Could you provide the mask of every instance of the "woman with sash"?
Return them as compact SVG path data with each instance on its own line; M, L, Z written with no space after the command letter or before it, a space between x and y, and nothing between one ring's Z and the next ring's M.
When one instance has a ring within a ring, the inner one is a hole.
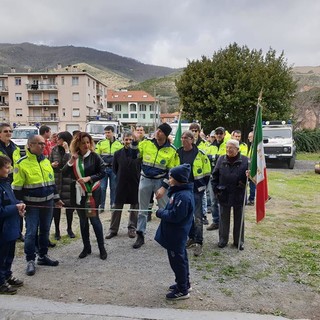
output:
M107 257L107 253L104 244L103 227L99 217L98 208L100 204L101 193L100 188L100 181L103 177L105 173L105 164L98 154L94 153L94 142L91 136L85 132L79 132L74 137L70 145L70 149L72 156L63 169L63 174L69 174L75 179L75 186L72 186L73 192L71 192L71 203L74 203L79 217L81 234L84 247L78 258L84 258L91 253L91 248L89 230L89 219L95 233L100 253L100 258L104 261Z

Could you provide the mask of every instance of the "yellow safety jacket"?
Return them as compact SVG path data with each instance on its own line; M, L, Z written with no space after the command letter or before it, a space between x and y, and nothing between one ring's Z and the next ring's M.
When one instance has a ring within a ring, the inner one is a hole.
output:
M10 171L11 174L13 172L13 168L15 164L21 157L20 152L20 148L11 141L10 142L10 147L14 150L12 154L12 163ZM1 142L0 144L0 155L3 155L8 156L7 152L6 151L2 146Z
M112 167L113 157L115 152L123 148L123 144L119 141L114 138L112 142L108 139L100 140L97 144L95 150L97 154L101 155L102 158L108 167Z
M248 147L246 143L242 142L239 144L239 150L242 155L247 156L248 152Z
M25 156L19 159L14 168L12 187L18 200L22 200L26 202L40 203L54 199L59 201L60 197L56 190L54 175L53 169L49 160L43 155L38 156L31 153L27 148Z
M132 149L138 149L138 157L142 159L142 170L141 174L146 177L152 179L163 179L162 186L168 189L168 173L170 169L180 164L179 158L175 147L167 140L163 146L158 146L156 139L146 139L138 143L139 142L134 141L132 143Z

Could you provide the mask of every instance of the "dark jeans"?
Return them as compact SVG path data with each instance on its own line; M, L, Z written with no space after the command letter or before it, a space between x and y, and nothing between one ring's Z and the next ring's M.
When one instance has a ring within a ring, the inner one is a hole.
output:
M54 208L53 215L54 223L55 227L55 231L58 232L60 231L60 226L61 212L61 208ZM74 209L70 209L66 208L65 210L66 214L67 224L67 230L72 230L72 226L73 216Z
M189 275L189 268L188 257L186 249L185 248L184 252L176 252L168 250L167 251L170 265L175 275L175 280L177 284L179 290L185 294L188 292L188 286L190 286Z
M256 185L250 180L249 181L249 196L248 200L254 202L256 189Z
M104 178L100 180L101 196L101 208L105 208L106 195L106 191L108 186L108 181L109 179L110 195L110 207L112 207L115 203L116 180L116 176L112 170L112 168L111 167L107 167L105 172L106 172L105 176Z
M12 240L14 241L10 241L2 243L0 247L0 286L4 284L5 282L12 274L11 268L12 264L15 254L15 250L16 240Z
M193 223L192 224L189 234L189 238L202 245L203 241L203 212L202 205L203 193L194 193L195 206Z
M80 207L76 209L79 217L80 225L80 229L84 248L88 249L91 247L90 243L89 224L89 220L94 230L96 237L99 249L103 248L104 246L103 228L102 226L101 219L100 221L98 210L96 210L96 216L92 217L87 217L87 210L85 209L85 205L86 197L82 197L81 203L81 207Z
M52 200L42 203L40 208L27 205L25 218L26 224L26 230L24 246L24 251L26 255L26 261L35 260L36 255L35 250L36 240L36 236L38 232L38 226L39 228L38 244L39 246L39 257L47 254L48 250L49 234L52 218L53 212L54 202L55 201Z

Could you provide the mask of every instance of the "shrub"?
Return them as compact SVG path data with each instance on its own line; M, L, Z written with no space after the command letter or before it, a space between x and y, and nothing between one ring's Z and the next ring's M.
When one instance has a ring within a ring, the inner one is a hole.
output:
M301 130L295 131L294 136L298 152L316 152L320 151L320 129L308 130L310 129L305 129Z

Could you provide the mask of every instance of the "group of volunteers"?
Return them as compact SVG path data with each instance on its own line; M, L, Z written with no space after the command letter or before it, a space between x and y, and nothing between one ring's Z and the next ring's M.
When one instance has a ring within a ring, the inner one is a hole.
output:
M118 235L124 205L129 204L128 238L135 238L132 248L137 249L144 245L150 206L155 197L158 207L155 215L161 219L154 239L167 250L170 265L175 275L175 284L170 286L165 299L172 300L187 299L191 290L187 249L192 247L194 256L200 256L203 251L203 229L208 211L212 213L212 222L206 230L219 230L219 249L228 245L231 209L233 207L233 247L244 250L244 235L243 204L254 205L255 185L250 182L250 195L246 200L246 191L250 151L245 143L241 141L241 131L235 130L230 134L222 127L218 127L206 137L197 122L181 135L181 147L177 149L172 145L171 126L167 123L160 124L152 138L146 138L144 127L137 125L133 132L125 130L121 143L114 135L114 127L110 125L104 128L106 138L95 144L89 133L76 131L72 134L66 131L51 135L51 129L46 126L40 127L39 135L29 136L26 148L26 156L20 157L20 149L11 141L12 131L10 124L1 123L0 131L0 294L15 294L23 282L12 275L11 268L15 253L16 239L24 240L24 250L27 263L26 273L29 277L36 273L36 265L58 266L59 261L48 256L49 236L52 221L54 221L56 241L61 239L60 227L61 207L65 208L67 223L67 233L70 238L76 237L72 229L73 212L78 213L83 247L79 259L85 258L92 253L89 230L89 221L92 225L97 241L100 259L107 260L104 239L110 239ZM105 237L99 215L106 210L106 191L109 183L111 219L109 229ZM22 235L23 219L25 223L25 236ZM247 137L252 144L253 132Z

